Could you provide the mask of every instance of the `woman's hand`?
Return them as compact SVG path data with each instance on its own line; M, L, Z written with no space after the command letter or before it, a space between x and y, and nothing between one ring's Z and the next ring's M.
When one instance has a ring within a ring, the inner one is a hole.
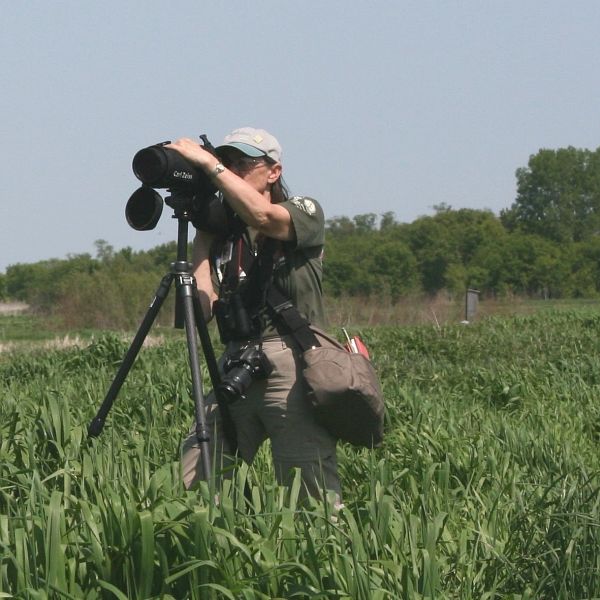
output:
M210 153L203 148L200 144L193 140L188 138L182 138L174 142L166 145L165 147L170 148L178 152L190 162L207 170L212 169L218 160Z

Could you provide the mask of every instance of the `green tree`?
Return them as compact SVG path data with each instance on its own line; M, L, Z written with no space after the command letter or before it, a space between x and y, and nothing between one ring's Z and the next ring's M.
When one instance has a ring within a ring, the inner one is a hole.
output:
M416 259L419 274L423 290L429 293L434 293L446 287L446 273L450 264L459 262L458 250L448 234L448 231L437 215L433 217L421 217L411 224L408 232L409 246Z
M567 251L559 244L539 236L515 232L481 246L472 261L472 266L479 270L478 275L486 278L479 284L487 293L502 294L507 292L548 297L562 296L565 283L569 276L570 264Z
M365 257L364 266L372 293L383 293L390 296L392 301L396 301L403 295L419 288L419 279L416 259L406 244L396 241L381 239Z
M345 218L338 218L328 223L324 256L324 285L327 292L337 297L346 294L354 296L367 296L375 294L395 300L403 294L419 288L419 279L415 258L405 241L400 239L398 235L402 228L395 224L392 213L386 213L384 217L385 227L378 229L376 225L377 215L370 213L365 215L358 215L351 221Z
M348 235L354 233L355 229L355 225L353 221L349 218L345 216L340 217L335 217L326 221L327 232L335 236L344 235Z
M488 210L463 209L453 210L449 208L439 212L432 218L441 225L452 247L455 248L461 263L468 266L478 248L489 241L500 239L506 235L506 231L498 217Z
M394 213L392 211L388 211L381 215L381 220L379 226L380 231L384 232L389 230L396 226L397 224Z
M594 237L589 240L572 245L570 249L570 272L564 286L566 295L573 297L581 297L588 298L597 297L600 292L600 237Z
M400 239L405 240L417 261L417 266L423 290L433 294L444 288L459 292L467 286L478 285L471 281L471 274L475 274L477 279L481 282L483 272L473 270L473 259L480 248L508 235L498 217L488 210L461 209L455 210L445 204L436 205L436 215L422 217L407 225L400 225L395 228L395 235Z
M96 249L96 258L103 262L107 262L111 260L114 256L114 247L106 241L102 239L99 239L94 242Z
M170 264L177 258L177 244L174 240L155 247L145 253L151 258L154 265L166 271L170 268ZM191 250L191 244L188 250L188 256L192 257Z
M10 265L6 271L6 292L9 297L27 302L38 309L45 310L50 309L57 298L62 292L61 285L68 274L84 274L91 273L98 268L98 262L91 258L89 254L71 255L68 259L52 259L30 264L22 264Z
M600 233L600 148L594 151L569 147L556 150L542 149L536 154L531 156L527 167L518 169L516 173L517 181L517 197L511 208L501 212L502 223L510 230L520 230L526 233L533 233L560 242L582 241Z
M376 230L377 215L373 213L367 213L354 216L355 231L358 233L368 233Z

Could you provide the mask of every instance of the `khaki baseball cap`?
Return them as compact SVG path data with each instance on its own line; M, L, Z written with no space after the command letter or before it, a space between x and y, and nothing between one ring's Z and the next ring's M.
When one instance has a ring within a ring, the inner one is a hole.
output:
M225 137L223 144L216 148L217 152L224 147L231 147L236 148L245 154L252 157L268 156L277 162L281 162L282 149L279 143L275 137L263 129L259 129L248 127L243 127L235 130Z

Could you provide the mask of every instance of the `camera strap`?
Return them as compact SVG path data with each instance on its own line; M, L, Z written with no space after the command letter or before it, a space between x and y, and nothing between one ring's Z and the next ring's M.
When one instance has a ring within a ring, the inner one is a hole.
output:
M259 241L258 251L255 255L246 239L234 240L231 254L227 262L220 288L220 297L224 298L230 292L240 291L239 297L246 309L257 319L264 321L265 313L269 312L280 334L292 334L302 351L321 346L317 337L310 328L310 323L298 310L291 301L278 287L274 282L275 260L281 249L281 242L272 238L265 238ZM244 280L240 290L240 286L242 276ZM262 336L263 326L259 327Z
M258 285L261 290L264 304L270 311L274 321L281 333L289 334L293 336L303 352L311 348L319 347L321 345L317 337L310 328L310 323L298 310L291 301L275 284L273 280L275 258L275 254L281 242L267 237L259 253L257 262L258 274Z
M242 278L246 276L251 269L254 261L254 255L251 249L249 241L243 236L238 236L226 241L221 249L220 256L213 261L219 277L221 290L235 291L239 285Z

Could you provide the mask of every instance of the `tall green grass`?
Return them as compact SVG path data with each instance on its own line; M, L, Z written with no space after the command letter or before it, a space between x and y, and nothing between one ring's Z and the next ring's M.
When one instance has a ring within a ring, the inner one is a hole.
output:
M83 350L11 353L0 359L0 598L351 598L366 599L409 598L600 598L600 458L600 316L589 310L485 321L470 326L379 328L362 330L380 373L387 402L387 435L383 447L373 452L340 445L339 458L346 507L334 515L330 501L298 503L299 479L288 489L276 485L266 448L251 468L241 466L214 502L215 490L206 485L191 493L182 488L178 463L180 442L193 415L185 342L178 339L142 351L114 406L103 435L89 441L85 430L100 404L126 350L126 342L111 334L100 338Z

